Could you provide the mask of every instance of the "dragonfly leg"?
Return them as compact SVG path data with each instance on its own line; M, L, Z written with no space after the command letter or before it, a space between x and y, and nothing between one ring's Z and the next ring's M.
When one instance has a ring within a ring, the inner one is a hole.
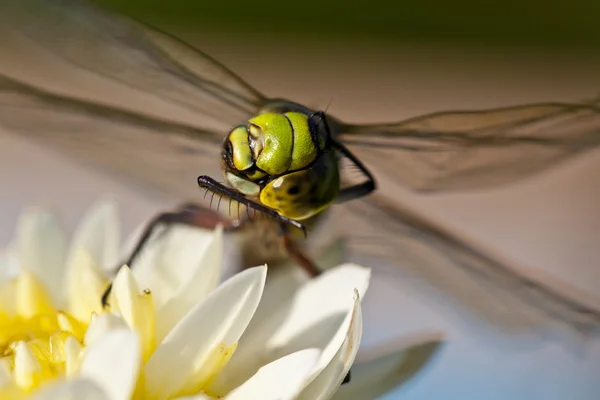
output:
M351 161L360 171L364 175L366 179L364 182L348 187L342 188L339 193L336 199L336 203L341 203L368 195L368 194L376 190L376 182L373 175L351 151L341 143L332 139L333 146L345 157Z
M232 231L241 227L245 220L237 220L229 219L217 212L192 203L187 203L182 205L174 211L162 213L155 216L146 226L140 238L125 264L132 267L144 247L157 227L162 224L167 225L180 224L207 229L213 229L220 223L225 231ZM112 288L112 282L102 296L102 303L105 307L108 303L108 297Z
M322 271L318 267L314 262L304 255L302 251L299 247L296 242L289 234L290 233L285 232L282 237L283 243L287 253L294 262L306 271L308 272L311 277L315 277L321 274Z

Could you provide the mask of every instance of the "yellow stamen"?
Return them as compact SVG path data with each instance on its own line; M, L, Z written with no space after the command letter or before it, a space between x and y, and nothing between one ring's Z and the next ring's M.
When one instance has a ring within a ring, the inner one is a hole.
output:
M47 380L73 373L78 368L81 343L86 327L69 314L57 311L46 288L36 276L28 272L24 272L7 284L14 288L14 308L0 311L0 365L3 369L2 388L2 397L8 389L11 393L30 392Z

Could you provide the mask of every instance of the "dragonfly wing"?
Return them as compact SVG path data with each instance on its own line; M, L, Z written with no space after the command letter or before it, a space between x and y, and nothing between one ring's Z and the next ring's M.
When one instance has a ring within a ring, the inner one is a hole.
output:
M197 176L204 174L220 174L219 156L222 134L167 122L113 108L54 95L0 75L0 125L8 130L40 144L56 149L85 163L99 167L119 178L126 178L129 182L160 194L192 199L197 197L201 192L197 185Z
M199 127L211 129L228 129L244 121L257 110L264 100L263 96L231 71L207 55L185 43L157 29L126 17L102 9L85 0L0 0L0 32L5 32L2 37L18 36L34 47L36 51L58 57L73 67L90 72L151 95L197 113ZM1 57L11 57L8 53Z
M597 328L600 324L600 302L587 298L583 299L581 294L538 273L515 268L498 258L490 256L467 241L420 216L398 205L379 194L370 196L335 207L340 216L335 218L343 232L349 235L348 240L353 257L358 257L361 261L379 259L390 265L402 267L400 271L409 272L409 276L423 279L436 287L450 292L454 299L492 319L496 322L513 326L521 324L551 320L565 321L579 328Z
M505 108L476 111L435 113L388 125L351 125L342 127L342 140L359 158L378 172L385 174L394 181L418 191L441 191L484 188L511 182L543 170L598 146L600 142L600 105L596 102L580 104L542 103Z

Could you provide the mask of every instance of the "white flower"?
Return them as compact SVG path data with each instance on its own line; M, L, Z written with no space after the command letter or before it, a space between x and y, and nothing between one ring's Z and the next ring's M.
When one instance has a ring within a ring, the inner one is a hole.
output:
M99 298L109 282L93 260L105 261L115 256L118 240L115 208L110 202L102 202L93 207L80 224L69 249L65 236L52 215L42 210L32 209L25 211L19 220L15 242L3 251L0 261L0 398L10 398L6 393L15 398L32 391L46 381L61 376L70 376L77 371L84 334L92 314L103 311Z
M354 265L340 266L307 283L286 297L275 298L265 290L266 266L247 269L218 286L222 261L222 230L208 231L180 229L150 244L133 271L124 266L116 276L110 299L110 313L103 313L98 301L106 283L98 265L115 265L118 248L118 227L114 206L101 202L84 220L67 254L64 237L42 212L21 220L34 222L20 224L16 253L3 258L0 270L18 270L19 274L5 282L9 290L1 293L0 320L12 329L19 326L15 321L30 323L40 315L49 315L58 322L41 333L46 344L59 337L58 347L46 346L43 350L56 349L56 355L35 351L34 341L12 335L5 344L14 367L9 363L0 364L0 398L17 399L31 394L37 399L170 399L174 398L207 399L217 398L240 399L328 399L335 393L355 358L362 330L360 302L368 286L370 270ZM97 314L87 329L93 311Z

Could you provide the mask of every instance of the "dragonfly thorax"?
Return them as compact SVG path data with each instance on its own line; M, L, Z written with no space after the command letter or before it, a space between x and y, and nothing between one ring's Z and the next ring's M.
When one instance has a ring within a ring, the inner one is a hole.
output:
M322 113L312 114L297 112L266 112L250 119L247 125L238 126L228 134L223 144L222 165L225 178L229 185L244 196L252 197L286 217L298 220L309 218L320 212L332 203L339 191L339 173L335 151L329 148L328 130Z

